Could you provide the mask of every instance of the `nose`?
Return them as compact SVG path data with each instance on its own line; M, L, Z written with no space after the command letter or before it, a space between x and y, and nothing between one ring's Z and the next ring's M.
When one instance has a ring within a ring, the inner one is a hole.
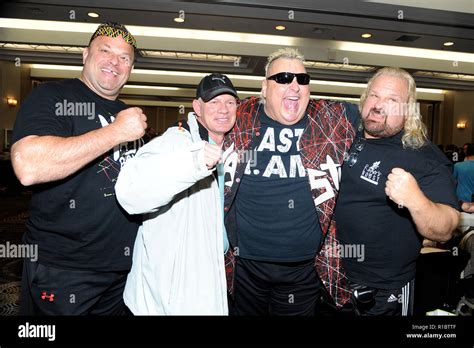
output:
M299 91L300 89L300 85L298 84L296 76L295 76L289 86L290 88L291 89L295 91Z
M373 106L375 110L380 110L384 109L384 107L386 104L385 100L381 98L378 98L375 102Z
M116 66L117 65L119 64L119 59L118 55L117 55L113 53L111 55L110 53L109 59L112 64Z
M219 103L218 112L224 114L228 113L229 111L229 105L228 107L227 103Z

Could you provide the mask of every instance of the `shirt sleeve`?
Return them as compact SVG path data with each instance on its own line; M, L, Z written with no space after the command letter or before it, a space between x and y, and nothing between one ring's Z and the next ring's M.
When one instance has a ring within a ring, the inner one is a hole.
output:
M452 175L451 167L443 162L430 161L426 169L426 174L421 177L418 181L419 186L423 192L429 199L435 203L445 204L454 208L460 210L459 202L456 193L456 186L454 178Z
M358 107L356 104L349 103L347 102L343 102L343 104L346 110L346 116L353 126L356 131L358 127L360 122L360 115Z
M60 90L60 86L50 83L46 83L35 88L21 105L20 109L17 115L12 134L12 144L23 138L30 135L35 135L42 136L47 135L67 137L72 135L72 123L70 117L66 117L62 111L63 107L68 101L64 99Z
M191 143L189 132L181 131L176 127L171 127L161 136L154 139L142 147L133 158L122 167L115 186L116 196L122 207L130 214L140 214L154 212L171 202L176 195L190 187L200 180L214 173L206 167L204 156L204 142Z
M458 166L458 164L455 164L454 166L453 173L453 177L457 180L459 175Z

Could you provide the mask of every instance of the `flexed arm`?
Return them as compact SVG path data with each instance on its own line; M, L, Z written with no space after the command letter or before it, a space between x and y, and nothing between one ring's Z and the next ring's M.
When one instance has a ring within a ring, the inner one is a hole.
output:
M394 168L388 177L385 189L386 194L389 198L400 206L406 207L409 211L411 215L419 233L426 238L434 241L443 242L450 239L454 230L458 225L460 216L459 212L455 209L445 204L436 203L430 200L422 191L413 175L400 168Z
M33 135L27 136L16 142L12 147L12 164L16 175L22 184L26 186L58 180L62 179L74 173L115 146L121 143L135 140L142 137L147 126L146 117L140 108L134 107L123 110L117 114L115 121L106 127L88 132L82 135L69 137L49 136L37 136Z

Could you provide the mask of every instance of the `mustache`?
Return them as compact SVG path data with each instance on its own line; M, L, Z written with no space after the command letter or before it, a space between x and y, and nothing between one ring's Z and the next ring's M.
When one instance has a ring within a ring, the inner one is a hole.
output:
M372 113L386 117L387 117L387 112L384 112L386 111L380 108L380 109L375 108L371 108L369 111L369 114Z

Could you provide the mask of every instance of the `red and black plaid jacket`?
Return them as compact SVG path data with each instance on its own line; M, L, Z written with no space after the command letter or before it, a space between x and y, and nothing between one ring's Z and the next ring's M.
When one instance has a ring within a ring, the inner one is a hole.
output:
M354 121L349 119L345 103L322 100L310 100L307 110L308 121L300 142L301 156L302 162L307 171L313 198L323 234L320 248L315 259L315 266L320 278L337 306L341 306L349 300L350 294L346 282L346 278L341 266L341 261L337 253L328 252L328 250L337 250L336 228L333 216L336 201L339 189L340 169L345 155L348 151L355 135ZM224 150L231 151L225 162L225 224L231 246L226 255L226 268L228 291L233 295L233 276L236 250L232 247L237 246L236 224L234 199L248 160L252 158L248 154L255 146L254 139L260 136L260 121L258 117L259 109L263 106L256 97L252 97L241 104L237 111L237 119L235 125L224 141Z

